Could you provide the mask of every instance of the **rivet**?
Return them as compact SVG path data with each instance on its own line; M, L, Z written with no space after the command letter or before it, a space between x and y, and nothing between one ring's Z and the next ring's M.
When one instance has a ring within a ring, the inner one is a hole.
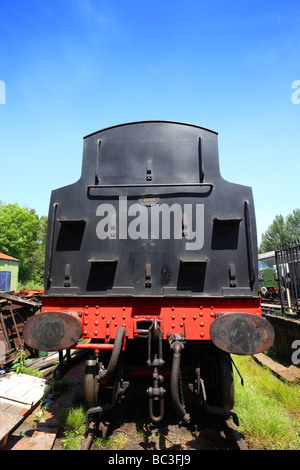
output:
M98 326L99 323L97 319L94 323L96 327L97 326Z
M204 337L205 335L204 331L203 333L202 331L200 334L201 337Z
M94 332L95 337L96 336L98 335L98 331L96 329Z
M204 322L200 322L200 326L203 327L204 326Z

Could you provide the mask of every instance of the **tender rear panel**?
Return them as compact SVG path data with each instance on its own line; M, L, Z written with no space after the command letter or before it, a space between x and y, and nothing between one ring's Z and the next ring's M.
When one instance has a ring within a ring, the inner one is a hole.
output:
M54 295L105 296L257 296L256 266L257 260L255 219L251 188L227 182L220 176L216 133L192 125L164 122L143 122L110 128L86 137L84 141L82 176L77 183L53 191L49 215L46 260L46 294Z

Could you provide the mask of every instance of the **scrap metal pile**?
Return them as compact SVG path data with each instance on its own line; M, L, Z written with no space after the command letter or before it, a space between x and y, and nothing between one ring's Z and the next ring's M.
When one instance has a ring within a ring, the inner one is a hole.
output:
M22 334L25 322L39 310L41 305L41 297L43 293L43 290L22 290L19 292L4 292L0 291L0 370L4 368L6 364L10 363L15 357L19 349L24 348L23 338Z

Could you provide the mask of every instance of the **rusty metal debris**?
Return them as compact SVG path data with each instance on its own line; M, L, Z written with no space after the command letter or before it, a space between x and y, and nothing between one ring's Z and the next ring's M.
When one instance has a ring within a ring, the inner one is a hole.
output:
M0 370L4 368L6 364L10 363L15 357L19 349L23 348L23 330L26 321L40 309L41 303L42 290L23 290L17 293L7 292L0 291Z

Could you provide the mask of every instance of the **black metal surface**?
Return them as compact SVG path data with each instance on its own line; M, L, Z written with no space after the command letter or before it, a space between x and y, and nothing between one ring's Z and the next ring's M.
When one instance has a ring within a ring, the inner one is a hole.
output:
M97 132L86 137L84 141L82 175L78 182L53 191L50 205L46 254L45 294L59 296L234 296L257 296L257 271L256 229L252 192L251 188L227 182L220 175L219 166L217 133L197 126L168 122L141 122L118 126ZM170 237L163 233L163 220L155 218L164 207L170 211ZM140 234L134 239L128 235L131 222ZM177 208L174 217L181 226L178 234L174 230L173 209ZM143 227L139 226L138 216L147 217L147 224ZM105 204L113 208L112 218L108 218ZM191 213L190 221L186 216L186 207L190 207ZM102 240L98 235L105 230L108 236ZM152 224L151 213L157 222Z
M270 323L263 318L252 314L242 313L229 313L218 317L212 324L210 330L211 339L216 346L222 350L232 354L247 355L257 354L268 349L268 348L272 346L274 339L274 331Z

